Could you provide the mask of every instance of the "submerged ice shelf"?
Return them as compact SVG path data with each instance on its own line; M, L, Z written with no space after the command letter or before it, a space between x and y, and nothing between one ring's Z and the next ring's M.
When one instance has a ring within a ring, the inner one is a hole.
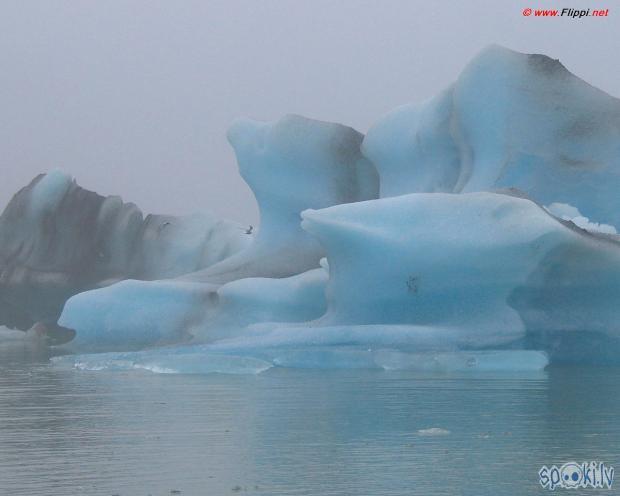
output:
M255 349L257 357L247 354L231 354L211 349L207 346L194 346L185 348L166 348L137 352L117 352L53 357L52 361L56 367L90 371L146 371L158 374L208 374L212 373L235 374L258 374L275 367L327 369L364 369L403 370L434 374L457 373L475 374L482 373L540 373L548 364L547 354L539 351L524 350L466 351L431 353L409 353L391 349L372 350L353 347L317 347L306 349Z
M346 126L290 115L269 124L241 119L231 127L228 138L235 151L240 173L258 200L262 225L252 239L231 223L156 217L147 221L118 199L91 199L56 173L35 181L2 216L0 232L18 233L44 261L43 246L50 243L41 219L70 227L50 241L56 250L81 238L75 231L74 209L94 203L96 238L107 248L105 271L57 296L65 306L56 324L77 333L67 348L77 352L119 350L115 353L56 358L57 363L88 369L144 369L161 372L198 373L221 372L257 373L274 366L334 368L408 368L421 371L461 371L540 370L550 361L620 363L620 195L620 102L574 76L557 61L543 55L524 55L494 45L480 53L449 88L425 103L404 106L383 117L365 136ZM26 281L42 295L53 279L19 276L12 253L21 253L14 241L0 248L11 277L0 275L0 283ZM79 267L100 267L91 248ZM17 319L4 292L0 312ZM126 237L136 230L139 250L127 248ZM45 184L45 194L36 194L37 182Z

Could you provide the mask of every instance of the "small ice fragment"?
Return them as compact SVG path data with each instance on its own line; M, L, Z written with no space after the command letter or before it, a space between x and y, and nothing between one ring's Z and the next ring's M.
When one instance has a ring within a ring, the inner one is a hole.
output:
M437 427L431 427L433 428L422 429L418 430L418 434L422 436L441 436L448 435L451 433L449 430Z

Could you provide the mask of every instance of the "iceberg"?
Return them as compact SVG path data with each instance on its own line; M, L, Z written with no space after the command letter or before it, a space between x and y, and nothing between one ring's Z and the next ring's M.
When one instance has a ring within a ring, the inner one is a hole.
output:
M620 311L616 302L620 296L620 110L618 100L592 87L566 70L559 62L542 55L524 55L494 45L477 56L451 86L426 103L402 106L381 119L365 137L350 127L289 115L275 122L237 121L227 135L237 157L240 173L255 194L260 210L260 230L245 245L193 270L193 251L172 250L178 258L157 255L148 265L148 280L127 280L71 296L56 325L76 332L70 347L78 351L122 350L105 356L81 355L60 360L81 368L136 369L161 372L260 371L273 367L370 368L438 373L540 371L551 361L620 362ZM44 198L62 197L64 185L51 182Z
M244 248L252 240L239 225L207 215L176 217L164 215L144 215L134 204L124 202L117 196L105 197L82 188L67 174L56 170L39 176L15 195L0 217L0 324L23 330L30 329L37 321L53 328L67 298L75 294L125 279L155 280L174 277L212 265Z

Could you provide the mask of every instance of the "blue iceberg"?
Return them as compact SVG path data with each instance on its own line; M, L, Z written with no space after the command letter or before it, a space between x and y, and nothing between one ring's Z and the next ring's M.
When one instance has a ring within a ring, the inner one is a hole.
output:
M56 324L77 334L67 348L77 352L118 350L116 354L63 356L57 362L84 368L126 368L185 373L227 372L255 373L275 367L414 369L439 372L541 370L550 362L618 363L620 347L620 195L620 102L571 74L560 62L539 54L522 54L494 45L476 56L452 85L427 102L402 106L379 120L365 136L350 127L291 115L270 124L242 119L232 126L228 136L237 156L240 174L253 190L260 208L261 224L257 234L238 243L227 227L213 238L219 255L197 262L203 245L191 241L198 226L172 232L179 246L146 248L142 259L152 280L126 280L70 296ZM63 181L49 185L48 200L62 195ZM44 208L35 194L30 206L35 213Z

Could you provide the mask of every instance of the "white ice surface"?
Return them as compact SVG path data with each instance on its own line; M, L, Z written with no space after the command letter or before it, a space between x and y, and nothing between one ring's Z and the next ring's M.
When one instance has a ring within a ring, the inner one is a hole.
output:
M605 234L617 234L615 227L607 224L592 222L581 214L577 208L567 204L559 203L553 203L550 205L545 207L551 214L564 220L573 222L577 226L590 232L597 232Z

